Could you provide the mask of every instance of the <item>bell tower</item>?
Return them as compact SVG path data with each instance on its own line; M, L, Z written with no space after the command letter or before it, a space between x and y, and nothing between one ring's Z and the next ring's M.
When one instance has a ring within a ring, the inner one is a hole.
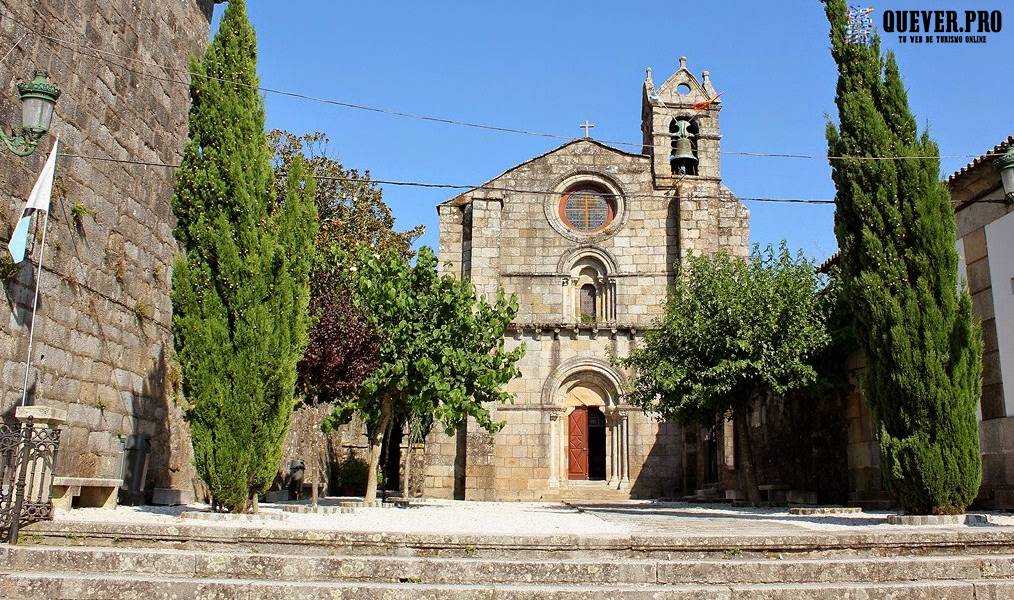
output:
M643 153L651 157L655 188L669 188L689 178L697 180L719 180L720 135L718 114L721 108L721 102L706 70L700 81L688 70L686 57L679 57L679 69L656 89L653 82L651 68L647 69L642 98L642 115Z

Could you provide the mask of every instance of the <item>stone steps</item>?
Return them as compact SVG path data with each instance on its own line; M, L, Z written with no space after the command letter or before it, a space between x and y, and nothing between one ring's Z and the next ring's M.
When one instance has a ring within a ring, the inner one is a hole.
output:
M33 598L147 600L164 600L186 598L213 598L217 600L303 599L378 600L533 600L538 599L571 600L796 600L808 598L826 600L889 598L893 600L998 600L1010 598L1014 587L1009 581L981 580L879 583L669 586L609 584L589 585L528 585L522 584L464 585L352 582L285 582L243 579L192 578L136 575L119 573L59 573L40 571L0 574L0 598Z
M571 482L561 485L556 494L557 498L564 501L590 501L594 502L607 501L631 501L630 489L616 489L596 480L589 482Z
M357 532L271 528L246 523L233 525L189 524L146 524L54 521L36 523L23 530L22 538L27 544L129 548L177 549L295 555L404 556L456 558L494 558L500 560L572 559L615 561L619 559L645 559L680 560L725 559L729 551L739 558L837 558L950 555L1014 555L1014 530L993 527L876 529L861 531L810 531L761 535L698 535L583 535L501 536L463 534Z
M15 574L29 572L92 574L98 572L170 577L330 582L412 583L443 585L529 584L552 585L574 585L602 581L623 585L800 584L1005 579L1014 580L1014 555L971 555L844 558L788 558L701 560L612 560L592 559L520 560L365 556L264 554L233 552L211 552L171 549L128 549L81 547L24 546L0 547L0 573Z
M33 524L19 546L0 546L0 598L108 598L150 600L189 598L241 599L280 598L515 600L542 598L561 600L689 600L890 599L895 600L1014 599L1014 531L993 527L882 529L865 532L809 532L787 535L743 535L499 536L322 531L261 527L245 523L232 525L69 523L56 522Z

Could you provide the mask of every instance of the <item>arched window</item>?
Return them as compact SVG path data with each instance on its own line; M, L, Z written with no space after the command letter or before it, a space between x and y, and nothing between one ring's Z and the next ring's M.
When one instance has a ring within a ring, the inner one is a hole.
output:
M615 271L614 264L605 253L597 249L586 249L568 258L561 266L569 275L562 280L566 290L562 296L563 304L563 317L570 323L589 325L595 327L616 321L616 280L612 275Z
M580 289L580 317L581 321L589 321L593 322L597 319L596 302L597 291L595 286L591 283L583 285Z

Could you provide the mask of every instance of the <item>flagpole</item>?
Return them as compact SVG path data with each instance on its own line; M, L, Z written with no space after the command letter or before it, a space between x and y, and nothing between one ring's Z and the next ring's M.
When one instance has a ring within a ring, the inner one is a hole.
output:
M44 251L45 247L49 210L46 210L43 222L43 229L39 257L38 269L36 276L36 283L33 301L28 346L28 353L26 363L23 390L23 395L21 406L25 406L27 402L28 387L33 344L37 305L43 268Z

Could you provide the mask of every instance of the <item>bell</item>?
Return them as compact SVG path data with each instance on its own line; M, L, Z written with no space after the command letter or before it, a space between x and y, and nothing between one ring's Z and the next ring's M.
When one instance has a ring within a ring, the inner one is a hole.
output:
M691 161L695 164L697 163L697 159L694 155L690 138L685 137L680 137L675 140L675 146L671 154L671 159L678 161Z

